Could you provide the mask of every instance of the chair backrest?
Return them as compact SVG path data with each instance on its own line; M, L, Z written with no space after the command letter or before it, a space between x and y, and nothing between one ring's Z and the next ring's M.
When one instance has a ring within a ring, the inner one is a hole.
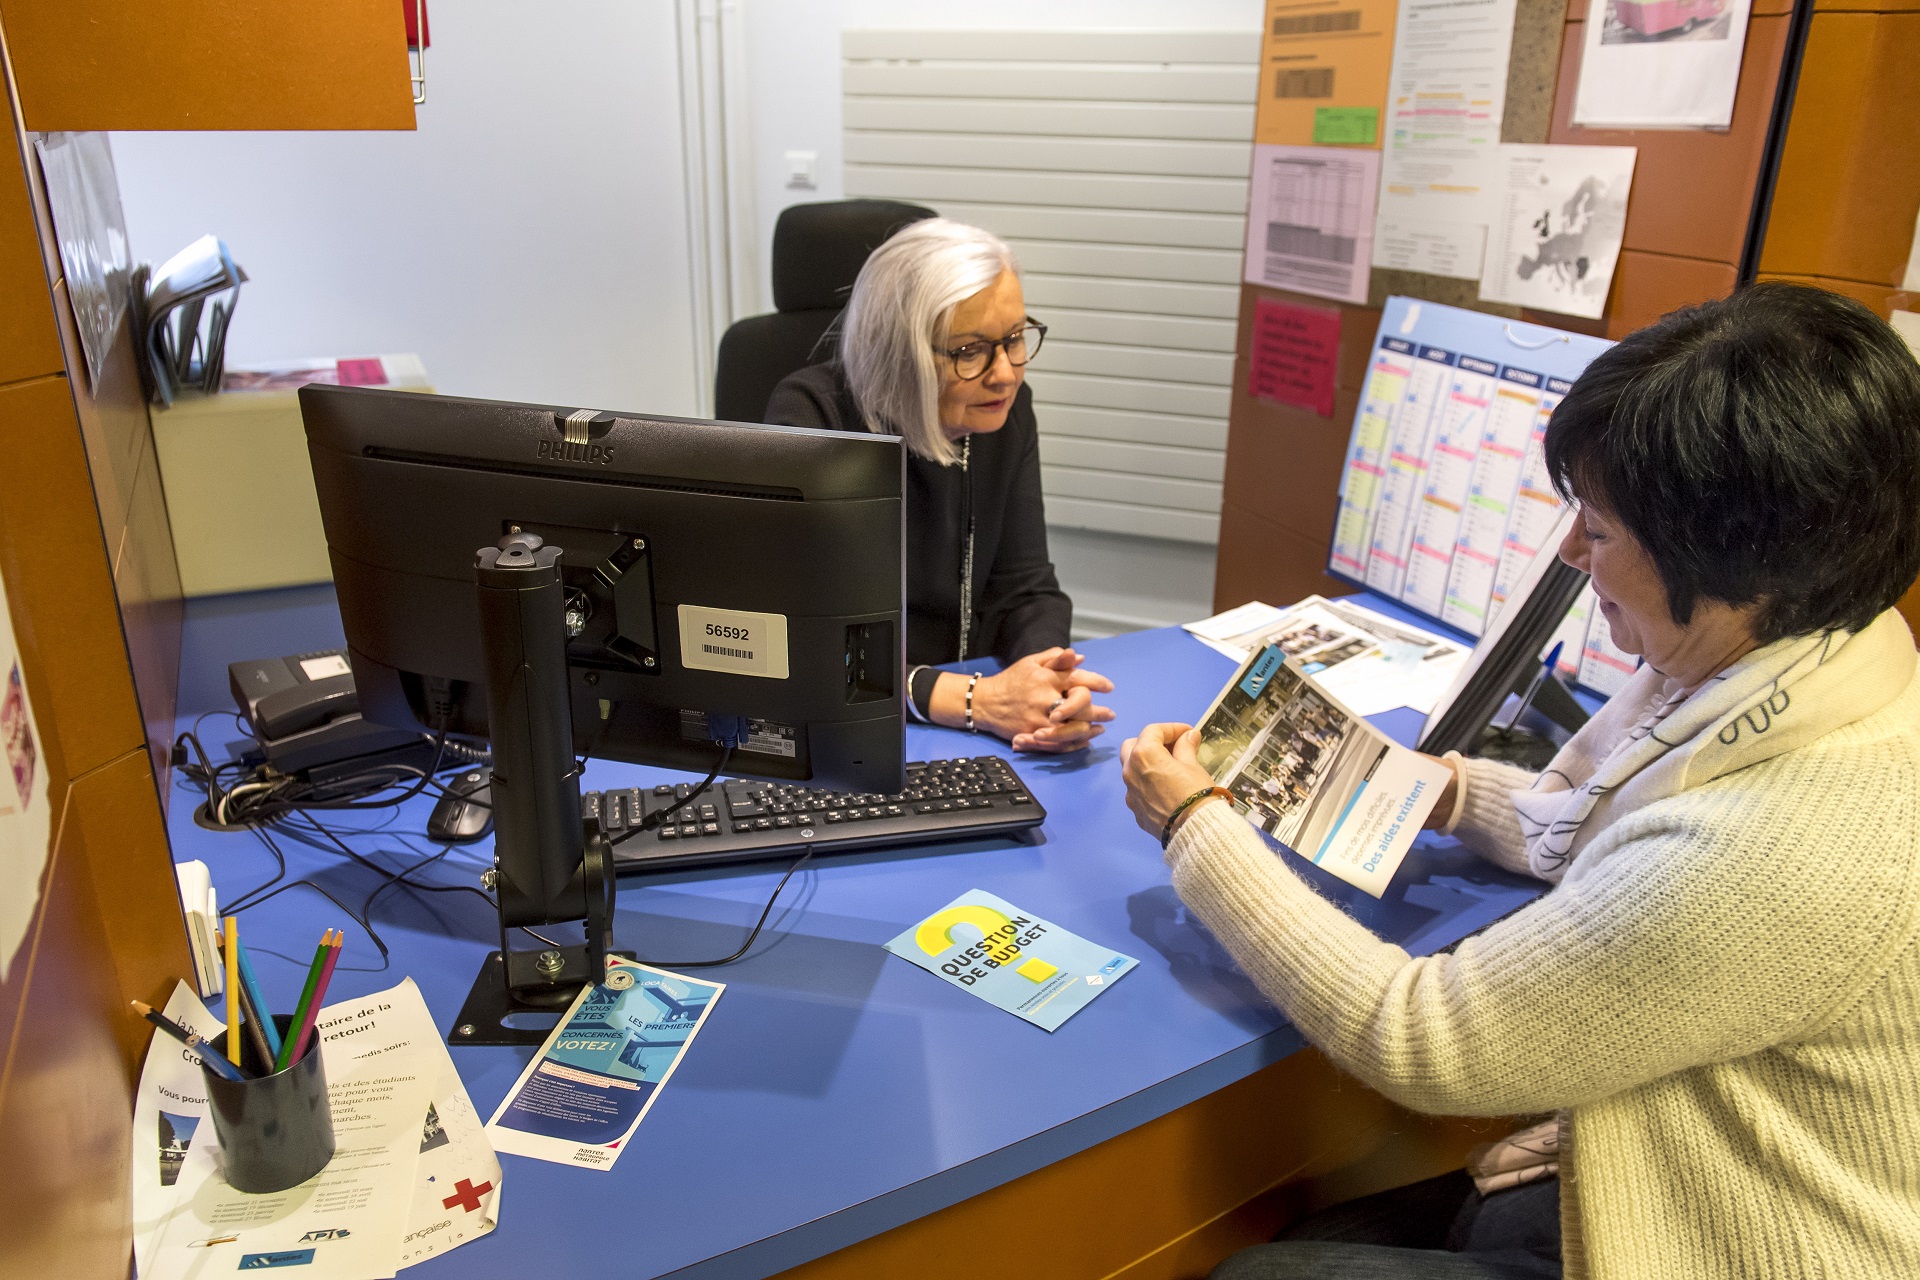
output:
M781 212L773 234L771 270L775 313L739 320L723 335L716 360L715 417L724 420L760 422L775 386L791 373L831 357L830 329L844 307L856 277L872 251L903 226L938 214L924 206L887 200L851 199L790 206Z

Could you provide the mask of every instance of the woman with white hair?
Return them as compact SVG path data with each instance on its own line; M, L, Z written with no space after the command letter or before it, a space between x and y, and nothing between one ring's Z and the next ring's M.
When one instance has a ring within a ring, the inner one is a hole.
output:
M902 435L908 445L906 650L911 710L922 721L993 732L1021 750L1062 752L1082 749L1114 715L1091 698L1114 687L1106 678L1085 669L1068 643L1072 604L1058 584L1047 550L1035 417L1024 374L1047 330L1027 315L1014 255L1002 240L974 227L934 217L910 224L875 250L856 279L843 319L837 359L796 372L777 386L766 412L769 423ZM931 666L976 658L996 657L1004 666L997 674L937 672Z

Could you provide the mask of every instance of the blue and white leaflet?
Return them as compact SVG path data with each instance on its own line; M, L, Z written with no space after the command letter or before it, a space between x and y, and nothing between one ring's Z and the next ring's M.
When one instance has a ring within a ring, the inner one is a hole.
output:
M497 1151L600 1170L610 1170L705 1022L725 985L691 978L610 956L602 982L582 989L568 1013L512 1087L485 1128Z
M1234 807L1250 822L1299 855L1377 898L1382 895L1451 777L1451 767L1392 742L1322 688L1282 644L1270 644L1248 658L1200 722L1199 762L1233 797Z
M1006 1011L1051 1032L1138 964L1133 958L1091 942L982 890L971 890L886 944L887 950Z

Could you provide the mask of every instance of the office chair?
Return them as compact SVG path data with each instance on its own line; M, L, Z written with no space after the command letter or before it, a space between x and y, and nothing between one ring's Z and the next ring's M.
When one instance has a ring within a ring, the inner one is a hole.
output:
M774 388L789 374L832 357L834 344L827 333L844 308L854 281L873 249L905 225L937 215L934 210L913 204L886 200L852 199L789 206L779 215L772 239L771 272L775 313L743 319L731 325L720 341L716 365L716 419L760 423Z

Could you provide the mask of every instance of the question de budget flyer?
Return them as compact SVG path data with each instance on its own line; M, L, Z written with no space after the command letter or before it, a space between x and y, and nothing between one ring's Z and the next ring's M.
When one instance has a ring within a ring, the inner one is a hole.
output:
M496 1150L593 1169L610 1170L680 1062L725 987L610 956L601 983L585 987L489 1120L485 1132Z
M1137 960L1091 942L982 890L972 890L886 944L889 951L1000 1008L1051 1032L1136 966Z
M1199 762L1232 795L1235 810L1287 848L1374 897L1381 897L1451 777L1450 767L1392 742L1322 689L1281 644L1271 644L1251 655L1217 698L1200 724Z

